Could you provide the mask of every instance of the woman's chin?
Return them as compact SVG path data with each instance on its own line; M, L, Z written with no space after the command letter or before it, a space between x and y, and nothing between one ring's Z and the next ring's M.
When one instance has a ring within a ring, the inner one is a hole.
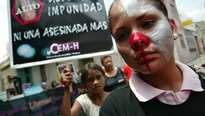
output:
M135 70L143 74L151 74L157 72L159 69L160 71L161 66L162 68L163 62L159 59L157 59L153 61L145 64L138 64L138 68L135 68L139 70Z

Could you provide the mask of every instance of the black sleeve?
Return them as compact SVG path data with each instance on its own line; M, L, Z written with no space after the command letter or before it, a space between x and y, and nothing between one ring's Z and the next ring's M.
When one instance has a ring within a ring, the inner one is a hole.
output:
M101 105L99 116L122 116L119 114L121 114L118 109L115 102L117 101L114 101L114 95L113 97L112 93L109 95L108 96L105 100L102 106Z

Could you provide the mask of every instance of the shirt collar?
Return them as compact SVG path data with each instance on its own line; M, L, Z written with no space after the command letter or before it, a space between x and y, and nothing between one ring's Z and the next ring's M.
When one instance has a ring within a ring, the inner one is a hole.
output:
M204 90L203 89L201 85L201 82L200 82L198 74L195 73L191 68L184 64L179 62L176 62L177 66L179 67L182 72L183 76L183 80L181 90L179 91L187 90L191 90L196 92L200 92Z
M148 101L158 96L166 91L159 89L156 88L143 81L143 80L139 78L137 72L134 72L133 70L132 77L129 81L130 83L130 87L132 91L138 99L139 101L144 102ZM186 65L183 64L179 62L176 62L176 64L180 69L181 70L183 75L183 79L182 86L180 91L186 90L190 90L198 92L204 91L203 90L202 86L201 88L201 83L197 74L190 68Z

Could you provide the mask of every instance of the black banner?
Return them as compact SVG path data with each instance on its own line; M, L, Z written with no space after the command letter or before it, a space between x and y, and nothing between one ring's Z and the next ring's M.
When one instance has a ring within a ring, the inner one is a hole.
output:
M10 8L11 30L12 57L12 61L11 63L13 67L18 66L29 64L28 66L41 62L41 64L45 64L49 61L51 62L55 62L61 58L66 58L68 59L75 56L76 59L87 57L91 54L102 52L108 52L112 51L113 43L110 35L108 26L105 6L103 0L10 0Z
M61 106L64 93L64 88L59 88L52 90L48 90L48 91L33 95L18 99L10 101L4 102L0 102L0 116L59 116L61 111ZM71 105L73 104L75 100L79 95L84 93L86 92L84 86L81 84L74 84L73 87L73 91L71 95Z

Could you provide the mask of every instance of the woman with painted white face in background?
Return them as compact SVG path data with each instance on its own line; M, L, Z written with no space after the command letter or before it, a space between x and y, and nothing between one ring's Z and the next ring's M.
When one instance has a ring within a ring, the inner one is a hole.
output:
M117 44L118 50L121 55L126 62L133 70L132 78L129 81L128 85L118 90L111 93L106 99L100 110L100 116L194 116L192 115L201 116L205 115L205 95L204 88L205 84L201 78L191 69L187 66L179 62L175 61L173 52L174 48L174 40L177 39L176 26L173 19L168 19L168 14L165 5L159 0L115 0L110 9L109 16L110 29Z

